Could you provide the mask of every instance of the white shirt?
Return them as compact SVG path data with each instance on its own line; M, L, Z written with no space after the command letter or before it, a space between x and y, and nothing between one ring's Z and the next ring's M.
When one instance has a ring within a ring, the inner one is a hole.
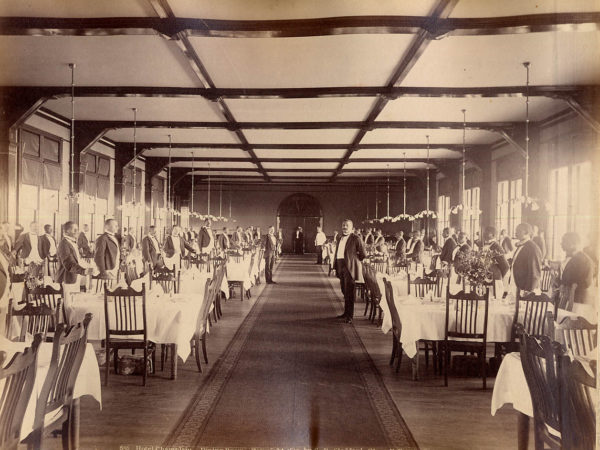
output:
M57 251L56 243L54 237L51 235L46 233L46 237L48 238L50 244L49 253L50 256L55 256Z
M26 263L34 262L38 263L42 261L42 260L39 254L38 247L38 235L33 233L29 232L29 236L31 245L31 251L27 258L25 260Z
M336 259L344 259L345 248L349 235L343 235L340 240L339 243L336 255Z
M68 243L73 247L75 252L76 258L77 263L81 265L80 260L80 256L77 243L75 239L65 235L66 236L64 236Z
M321 231L317 233L315 239L315 245L320 246L321 246L325 243L326 239L326 236L324 232Z
M299 237L299 233L301 232L297 231L296 232L296 239L300 238Z

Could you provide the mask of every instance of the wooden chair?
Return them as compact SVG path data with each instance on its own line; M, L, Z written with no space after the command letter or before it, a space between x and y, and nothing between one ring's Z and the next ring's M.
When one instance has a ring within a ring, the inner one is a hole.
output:
M52 324L51 331L55 330L59 322L67 322L65 312L61 301L63 297L61 289L55 289L51 286L46 286L42 287L37 287L32 290L27 289L27 301L35 306L46 305L52 309L58 322Z
M378 261L373 261L371 264L374 270L382 274L389 274L389 267L388 262L387 260L383 261L377 260Z
M593 377L586 371L580 361L574 360L565 355L560 358L560 385L561 427L561 440L562 448L571 449L593 450L595 446L596 430L596 405L595 398L597 394L595 390L597 386L596 369L592 363Z
M207 349L206 351L207 326L209 322L210 307L212 303L211 299L214 298L215 291L219 289L214 280L207 279L205 286L203 303L198 314L196 325L196 330L191 342L193 352L195 356L196 362L199 372L202 372L200 354L200 348L202 351L205 363L208 364Z
M54 279L57 269L58 265L58 259L57 255L52 256L48 255L46 258L47 275Z
M553 314L553 304L550 298L545 294L538 295L531 293L522 297L519 291L517 296L515 310L511 332L511 342L515 342L519 333L517 329L520 323L525 333L536 337L549 335L548 324L548 313Z
M520 336L520 352L523 369L533 404L535 449L543 449L549 447L557 450L562 448L560 434L562 430L561 423L561 407L559 378L560 370L559 366L562 354L559 344L550 340L547 336L535 337L523 332Z
M577 284L572 284L570 285L561 285L554 295L554 304L555 310L562 309L568 311L573 311L574 299L575 291L577 287Z
M448 375L452 351L469 352L476 353L479 359L484 391L486 388L486 362L487 330L489 299L489 288L483 295L479 295L475 292L466 293L462 291L452 295L447 287L445 329L443 350L444 356L444 384L448 387ZM451 311L450 306L450 300L455 300Z
M179 293L180 281L180 271L176 270L176 266L174 264L172 269L170 269L165 266L161 267L153 268L150 273L150 291L152 288L155 283L160 285L165 293Z
M18 353L12 357L9 363L5 365L6 353L0 351L0 400L0 449L17 449L21 438L21 428L24 417L34 386L36 376L38 351L43 339L41 335L36 335L31 347L25 349L23 353Z
M155 346L147 338L145 283L139 293L130 287L124 288L119 287L112 291L106 285L104 292L105 327L106 331L105 346L106 355L105 376L105 386L108 386L110 350L113 349L114 367L116 373L118 362L118 350L123 349L142 349L144 358L143 371L143 385L146 386L148 357L151 354L154 369L154 360Z
M389 266L389 273L390 275L399 273L401 271L405 271L403 272L408 273L409 266L407 262L405 260L404 262L391 264Z
M540 288L542 292L550 292L552 288L554 281L558 277L559 273L557 270L549 266L543 266L542 269L541 285Z
M7 326L6 335L10 340L12 332L13 317L18 323L20 320L20 331L17 340L21 342L25 342L27 334L34 336L40 334L45 341L46 339L50 325L56 321L56 313L48 306L44 304L39 306L35 306L29 303L19 310L13 309L12 298L9 303L7 318ZM59 310L61 307L61 302L59 299Z
M89 312L82 323L68 327L64 324L59 324L55 336L50 364L36 407L34 427L35 431L32 436L33 448L42 448L42 442L44 429L53 425L62 424L62 436L63 448L68 449L78 448L79 434L78 424L74 416L74 388L85 353L87 344L87 330L92 316ZM51 422L46 422L47 418L51 418Z
M398 359L396 367L396 372L398 372L401 364L402 356L402 345L401 341L402 325L399 315L394 302L393 289L391 283L384 277L384 282L386 299L392 320L392 332L393 344L391 357L389 365L392 366L397 356Z
M367 315L367 311L369 314L369 320L373 323L378 312L379 321L381 321L382 315L382 311L380 305L382 295L377 282L375 269L370 265L365 264L363 267L363 275L366 284L365 307L365 311L363 315ZM370 305L370 312L368 310Z
M439 288L437 277L430 278L424 277L411 278L410 274L407 275L408 285L408 295L413 295L418 298L423 299L430 293L435 294ZM429 368L429 352L431 351L433 355L434 365L434 372L437 373L438 365L438 345L437 341L425 340L420 340L419 343L424 345L418 349L424 351L425 357L426 368Z
M225 264L221 264L214 267L214 276L216 285L215 292L215 309L218 316L220 318L222 317L221 298L221 287L225 273Z
M597 326L590 323L582 317L573 318L569 317L565 317L559 324L554 326L554 334L555 340L559 342L574 356L584 356L589 354L597 345Z

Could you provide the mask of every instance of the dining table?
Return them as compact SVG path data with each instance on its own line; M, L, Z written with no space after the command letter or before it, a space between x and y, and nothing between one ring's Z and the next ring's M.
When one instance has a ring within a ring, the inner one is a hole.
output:
M73 394L73 424L75 437L79 437L80 398L86 396L93 398L101 410L102 406L100 371L96 355L92 343L87 343L82 364L75 382ZM53 346L53 342L42 342L39 347L33 391L28 403L21 428L20 438L24 439L33 431L36 407L50 364ZM0 335L0 347L6 354L6 361L10 361L15 354L23 351L32 344L32 339L22 342L14 342Z
M382 310L382 322L381 329L383 333L388 333L392 328L392 320L385 294L384 277L390 282L393 292L394 301L402 326L400 340L404 353L412 360L413 368L413 379L418 379L418 344L419 340L438 341L443 341L445 337L446 305L446 286L441 290L442 297L435 296L433 289L425 298L419 298L412 294L408 295L408 275L402 271L393 275L376 274L377 282L382 295L380 306ZM515 309L514 301L498 298L493 298L489 300L488 313L487 342L510 342ZM462 289L462 284L450 277L450 293L456 293ZM576 313L559 309L557 316L558 321L567 316L576 317ZM449 327L452 328L455 317L451 314L449 318ZM484 314L480 314L477 319L483 322Z
M174 345L176 355L185 362L191 353L190 342L196 331L198 315L203 305L205 282L212 274L193 268L186 271L180 278L180 293L165 293L160 284L156 283L149 289L149 279L145 278L134 280L131 284L132 288L139 291L144 283L146 287L146 319L147 339L157 344ZM65 312L69 323L81 322L87 313L92 313L93 317L88 328L88 340L100 341L106 338L104 299L103 293L90 293L78 292L65 299ZM178 358L174 357L172 361L171 374L171 379L176 379L177 373ZM109 307L109 314L114 314Z

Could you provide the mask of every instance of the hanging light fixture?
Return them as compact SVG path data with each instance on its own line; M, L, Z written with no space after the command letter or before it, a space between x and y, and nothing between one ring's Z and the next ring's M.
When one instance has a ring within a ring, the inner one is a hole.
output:
M403 155L403 213L395 217L395 221L403 220L407 220L411 221L415 219L414 218L413 216L406 213L406 152L404 152Z
M461 180L462 182L460 194L460 200L461 200L459 204L450 208L450 212L453 214L457 214L461 210L465 209L464 201L465 193L465 182L466 160L466 109L462 109L461 111L463 114L463 127L462 150L461 175Z
M430 210L430 168L429 164L430 148L430 142L429 135L426 136L427 142L427 149L426 172L426 209L415 215L415 218L430 217L435 219L437 216L435 211Z
M75 137L74 133L75 127L75 73L76 63L69 63L68 65L71 70L71 109L70 132L70 180L69 193L66 197L66 199L77 204L79 200L79 194L75 190Z
M137 168L136 170L137 150L137 144L136 140L137 136L136 137L137 131L137 108L132 108L133 113L134 117L133 143L133 153L134 153L132 166L133 176L133 193L132 204L135 208L136 204L136 176Z
M211 216L210 212L211 194L211 169L210 160L208 163L208 185L207 206L207 218L211 219L215 219Z
M383 223L387 221L392 221L395 219L394 218L390 216L390 171L389 164L387 164L387 207L386 216L383 217L379 219L375 219L380 223Z
M192 170L191 191L191 196L190 213L190 217L195 217L194 208L194 180L195 174L194 170L195 162L194 152L191 152L192 158Z

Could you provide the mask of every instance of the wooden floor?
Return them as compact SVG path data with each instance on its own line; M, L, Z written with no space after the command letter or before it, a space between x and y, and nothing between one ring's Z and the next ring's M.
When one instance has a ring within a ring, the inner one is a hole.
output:
M387 388L421 448L445 448L454 449L477 448L516 448L517 414L507 405L492 418L490 408L494 378L488 379L488 391L481 391L481 380L473 378L451 378L449 387L443 387L443 378L434 376L432 370L421 370L421 380L412 382L409 362L405 357L400 372L396 373L388 365L391 348L391 334L385 335L374 325L362 317L363 308L357 303L354 324L366 348L381 374ZM81 404L81 449L119 449L140 450L144 448L159 448L189 402L191 394L210 376L210 370L226 347L265 286L253 287L252 299L241 302L239 297L227 301L223 306L224 317L212 328L209 338L209 365L203 365L204 373L198 373L193 357L180 366L177 381L169 380L168 368L149 378L148 385L142 388L140 377L111 375L109 388L103 387L103 407L101 411L93 399L83 398ZM46 437L44 448L61 448L61 438ZM331 278L332 285L337 289L340 285L336 278Z

